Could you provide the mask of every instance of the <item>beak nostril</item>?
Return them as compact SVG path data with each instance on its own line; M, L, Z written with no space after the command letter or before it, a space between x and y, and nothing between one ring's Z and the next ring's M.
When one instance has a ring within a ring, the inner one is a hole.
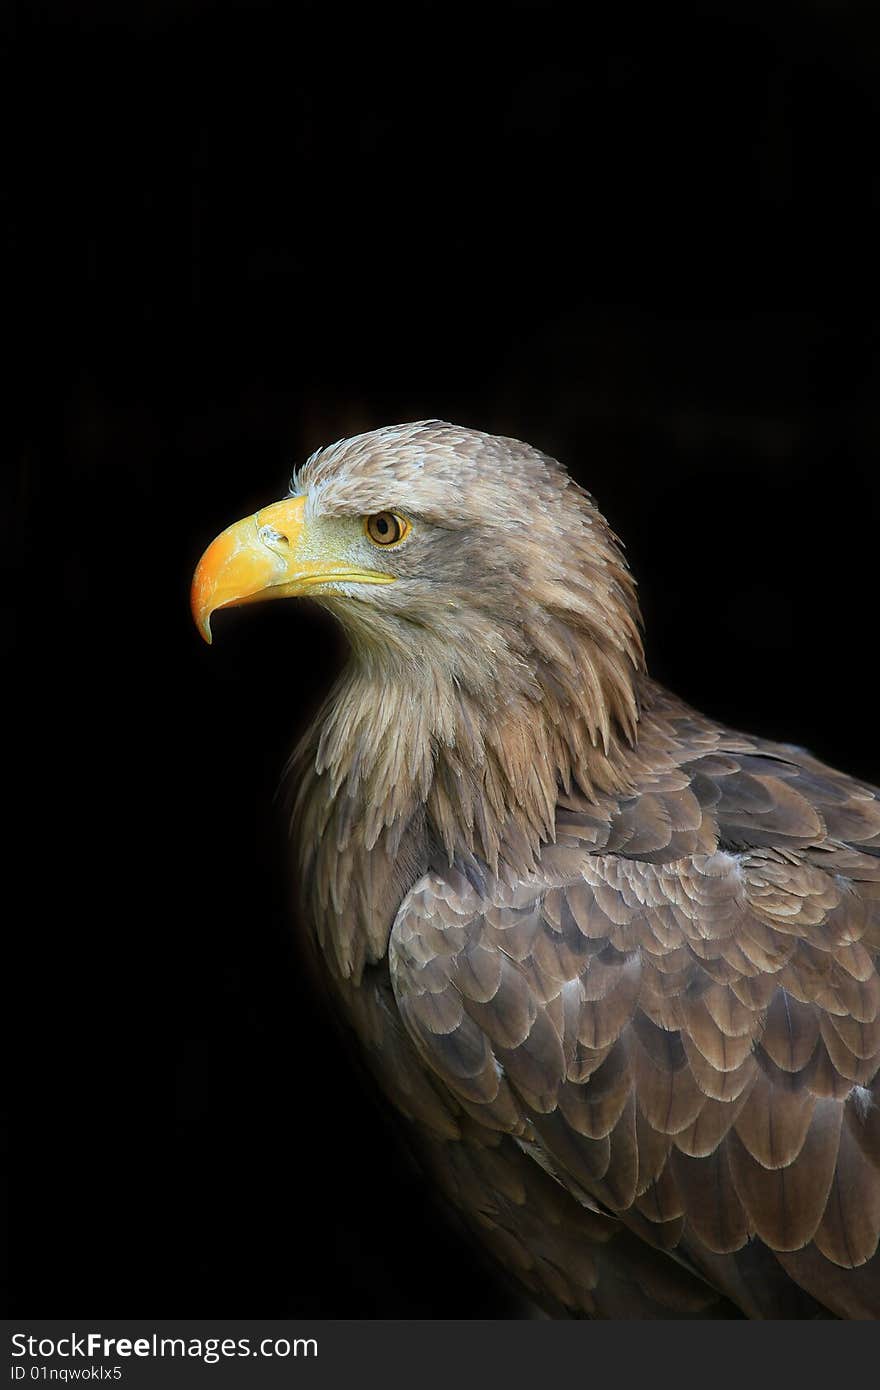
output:
M279 544L289 545L289 538L268 525L259 526L258 534L261 541L268 544Z

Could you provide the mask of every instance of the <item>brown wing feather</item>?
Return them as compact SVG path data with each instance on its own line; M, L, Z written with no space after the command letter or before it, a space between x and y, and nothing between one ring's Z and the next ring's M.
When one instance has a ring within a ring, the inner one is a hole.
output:
M511 887L491 880L483 893L448 869L428 876L404 902L391 937L390 964L399 1010L426 1062L477 1119L518 1136L577 1201L612 1210L625 1227L691 1265L751 1312L762 1307L760 1290L742 1294L745 1252L761 1249L769 1315L779 1315L779 1281L792 1280L821 1303L826 1269L829 1310L847 1316L880 1315L880 1146L878 1116L880 1049L880 804L874 794L798 752L723 734L699 756L669 755L688 716L673 711L654 721L646 789L610 811L604 844L594 813L572 793L561 803L559 848L545 857L544 874ZM847 1272L861 1266L856 1292L847 1300ZM573 858L581 823L589 829L581 857Z

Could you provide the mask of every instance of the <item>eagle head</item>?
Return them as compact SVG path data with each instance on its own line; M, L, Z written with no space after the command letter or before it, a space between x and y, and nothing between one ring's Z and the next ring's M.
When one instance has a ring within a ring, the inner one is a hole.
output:
M266 599L307 595L332 612L346 630L355 658L388 680L420 682L423 689L434 688L440 670L449 684L483 699L541 701L571 685L573 698L594 711L592 734L607 742L614 723L631 738L637 716L633 680L643 661L635 587L616 540L592 500L555 461L526 444L437 421L425 421L379 429L320 449L293 476L289 495L228 528L211 544L197 567L192 590L193 618L208 643L215 610Z

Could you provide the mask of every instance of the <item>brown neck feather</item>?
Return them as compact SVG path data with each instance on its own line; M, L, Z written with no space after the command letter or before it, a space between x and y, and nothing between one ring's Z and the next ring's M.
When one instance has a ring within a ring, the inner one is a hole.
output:
M640 647L618 647L544 618L539 633L527 633L529 655L496 641L480 672L466 679L449 671L442 639L418 659L393 660L386 649L379 664L359 641L353 643L354 657L292 760L300 784L293 815L307 908L333 970L358 977L364 963L382 956L400 899L433 858L459 859L508 878L533 870L542 845L553 838L558 794L575 786L589 797L627 787L626 763L637 735Z

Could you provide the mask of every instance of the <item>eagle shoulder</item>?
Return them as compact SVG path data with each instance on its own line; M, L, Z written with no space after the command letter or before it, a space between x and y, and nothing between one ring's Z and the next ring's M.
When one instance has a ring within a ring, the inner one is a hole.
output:
M555 843L547 846L537 872L512 883L490 877L480 886L454 866L428 872L403 899L390 936L389 967L400 1014L422 1058L475 1120L512 1136L543 1161L579 1199L612 1214L638 1234L721 1282L760 1244L794 1282L846 1317L880 1314L880 1137L878 1075L880 1064L880 802L876 793L798 751L695 724L684 738L672 714L654 723L634 793L598 804L572 795L559 798Z

